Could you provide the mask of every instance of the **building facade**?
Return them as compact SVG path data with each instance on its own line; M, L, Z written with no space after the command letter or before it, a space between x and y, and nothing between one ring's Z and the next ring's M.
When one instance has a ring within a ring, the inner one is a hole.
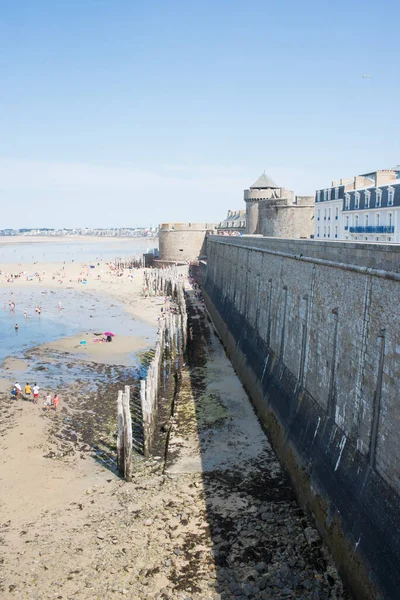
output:
M313 235L314 198L310 196L295 196L293 191L280 187L269 177L264 172L250 188L244 191L244 200L246 204L246 234L259 234L270 237L295 238L309 238Z
M242 234L246 232L246 210L228 210L227 216L224 220L219 223L217 227L217 231L219 235L238 235Z
M385 242L400 243L400 166L387 170L382 170L358 176L351 179L334 181L330 187L321 190L317 190L315 199L314 228L314 239Z

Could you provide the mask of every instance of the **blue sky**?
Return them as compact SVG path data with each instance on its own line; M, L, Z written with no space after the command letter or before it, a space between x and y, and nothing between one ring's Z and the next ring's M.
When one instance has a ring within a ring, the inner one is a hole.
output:
M337 1L179 0L137 2L133 0L0 0L0 227L153 225L167 221L220 221L229 208L244 208L243 191L265 170L274 180L300 194L312 193L336 178L400 164L399 2Z

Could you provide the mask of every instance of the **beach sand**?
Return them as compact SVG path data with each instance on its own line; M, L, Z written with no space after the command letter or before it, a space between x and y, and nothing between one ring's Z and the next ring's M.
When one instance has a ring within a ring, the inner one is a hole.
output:
M18 289L22 287L28 289L52 290L73 289L85 294L94 295L98 294L107 295L122 303L126 311L137 318L152 324L156 324L162 302L162 298L146 298L142 297L143 269L125 270L123 272L111 270L104 262L92 270L88 264L68 263L25 263L23 264L2 264L0 270L0 289L10 289L13 294L15 301L18 302Z
M94 332L83 331L78 334L40 345L30 350L27 358L7 357L0 366L0 454L0 541L4 525L7 530L8 553L13 558L8 567L7 579L20 580L17 574L19 567L18 548L31 522L41 523L39 536L42 541L32 554L33 563L40 559L39 553L48 560L45 529L52 524L45 515L59 511L66 516L60 520L80 528L83 524L75 520L74 502L85 496L85 491L107 484L107 480L119 481L106 464L96 458L100 447L107 457L109 444L116 444L113 438L116 421L116 401L118 390L134 381L136 370L133 354L149 347L150 341L144 337L129 335L116 335L111 343L94 343ZM85 263L42 263L0 264L0 288L9 290L11 298L18 304L19 290L31 289L37 291L73 289L86 296L105 296L121 303L129 314L156 327L160 309L164 302L162 298L142 297L143 270L131 270L114 271L104 262L92 269ZM43 370L54 361L54 356L65 363L73 374L80 373L79 380L67 384L60 391L60 404L58 413L46 410L43 403L46 393L54 394L46 370L36 373L34 365L41 361ZM48 385L41 389L38 405L24 399L18 400L11 399L12 373L19 377L22 385L40 376ZM3 555L0 551L0 597L10 594L15 598L21 597L11 584L4 588ZM40 598L55 597L54 582L49 581L41 587ZM55 545L61 541L67 531L59 524L60 533L52 529ZM42 241L44 249L47 241L55 242L54 238L41 240L22 238L21 243ZM69 455L71 442L78 437L82 442ZM63 296L54 294L55 307ZM13 238L5 242L14 244L18 241Z
M89 361L103 364L128 365L132 363L132 353L145 349L149 346L149 340L136 336L123 336L119 335L114 337L112 343L98 342L103 336L95 336L91 333L83 332L78 334L40 345L37 349L42 356L54 351L66 353L74 357ZM86 344L80 344L85 340Z

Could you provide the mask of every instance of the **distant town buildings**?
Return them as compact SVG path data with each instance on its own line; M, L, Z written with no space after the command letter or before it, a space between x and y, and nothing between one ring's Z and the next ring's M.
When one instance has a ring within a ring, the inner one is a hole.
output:
M260 234L270 237L293 238L309 238L313 234L314 200L313 196L295 196L294 192L279 186L269 177L264 173L250 187L244 191L244 200L246 204L246 234Z
M97 228L80 228L66 229L68 228L58 229L43 228L31 229L26 228L16 229L4 229L0 230L0 236L44 236L48 237L77 236L113 237L155 237L158 233L158 227L150 228L111 228L107 229Z
M229 235L233 234L236 235L245 233L246 229L246 210L228 210L227 217L223 221L218 224L217 229L218 234L222 235L224 234Z
M386 170L380 170L346 179L334 180L331 186L317 191L315 198L314 221L314 235L317 240L339 240L389 242L400 242L400 166Z

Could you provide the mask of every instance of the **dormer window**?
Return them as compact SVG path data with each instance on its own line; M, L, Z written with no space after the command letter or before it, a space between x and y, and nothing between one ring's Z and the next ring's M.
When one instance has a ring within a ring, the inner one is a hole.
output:
M335 199L338 199L339 197L339 189L337 186L335 189Z
M394 191L395 191L393 187L389 186L388 189L388 206L393 206L394 200Z
M345 210L349 210L350 208L350 194L346 193L345 196Z
M360 194L361 193L357 192L355 194L355 209L359 209L360 198Z
M317 191L316 196L316 202L320 202L320 200L321 192L319 191Z
M328 197L328 190L324 190L324 201L327 201Z
M331 200L331 191L330 187L327 191L327 199L328 201Z
M378 188L376 190L376 204L375 202L376 207L380 207L381 206L382 196L382 190Z
M365 208L369 208L370 202L371 192L367 190L365 192Z

